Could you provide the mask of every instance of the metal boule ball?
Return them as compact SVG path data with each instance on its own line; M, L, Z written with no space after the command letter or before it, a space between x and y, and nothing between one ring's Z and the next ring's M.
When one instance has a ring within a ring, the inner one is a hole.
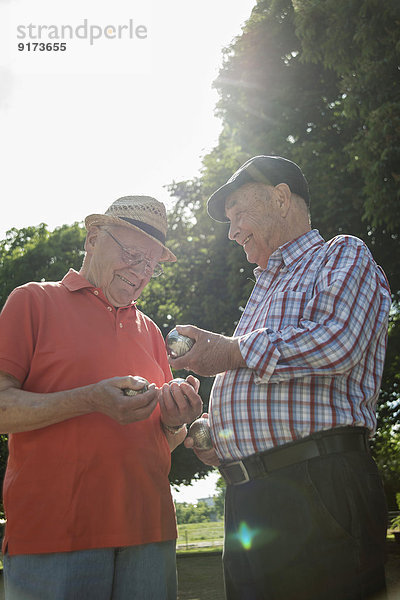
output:
M141 394L147 391L149 386L149 382L144 378L139 376L134 376L133 378L137 384L142 384L141 388L137 390L134 390L130 388L123 388L123 392L125 396L134 396L140 394Z
M210 449L213 447L208 419L201 417L193 422L190 427L188 434L193 440L195 448L204 450L206 449Z
M182 356L188 352L192 347L195 342L192 338L185 336L181 334L174 328L168 334L166 338L166 346L168 354L173 358L177 358Z
M186 382L186 379L180 378L178 377L171 380L168 385L171 386L172 383L176 383L179 385ZM174 395L172 391L170 387L170 393L175 400ZM183 394L186 399L187 399L187 396L184 394Z
M173 379L169 382L168 381L168 385L171 385L172 383L176 383L179 385L183 383L187 383L193 387L194 387L194 385L186 379L178 377Z

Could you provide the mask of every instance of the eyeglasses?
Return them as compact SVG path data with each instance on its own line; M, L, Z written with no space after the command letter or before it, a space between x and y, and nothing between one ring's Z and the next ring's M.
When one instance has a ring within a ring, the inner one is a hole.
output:
M117 238L109 231L105 229L106 233L115 241L122 251L121 256L122 260L136 272L141 275L146 274L146 270L149 272L151 277L157 277L164 273L162 266L158 263L153 264L141 251L131 251L123 246Z

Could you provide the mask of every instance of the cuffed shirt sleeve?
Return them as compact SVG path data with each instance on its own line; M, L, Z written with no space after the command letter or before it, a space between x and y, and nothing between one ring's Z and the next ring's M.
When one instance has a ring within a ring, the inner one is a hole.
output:
M263 382L268 382L274 372L280 356L280 352L271 342L268 335L268 329L259 329L244 335L239 340L239 348L243 358L246 363L248 368L254 370L257 374L259 379L263 379Z
M380 279L378 270L365 246L351 243L340 245L332 251L317 279L313 295L306 303L299 317L297 326L290 324L277 331L266 328L256 330L242 336L239 345L243 357L249 368L254 370L262 382L276 383L297 377L333 375L349 371L357 364L377 331L384 330L387 325L387 317L390 306L390 291Z

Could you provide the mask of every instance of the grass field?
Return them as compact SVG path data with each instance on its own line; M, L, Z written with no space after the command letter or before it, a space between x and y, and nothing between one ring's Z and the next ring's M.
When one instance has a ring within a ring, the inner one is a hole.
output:
M178 532L177 549L178 553L181 552L201 551L202 549L211 550L222 550L224 532L223 521L218 522L209 522L182 524L178 526Z
M224 593L221 553L199 555L197 554L182 554L177 556L178 586L178 600L224 600Z

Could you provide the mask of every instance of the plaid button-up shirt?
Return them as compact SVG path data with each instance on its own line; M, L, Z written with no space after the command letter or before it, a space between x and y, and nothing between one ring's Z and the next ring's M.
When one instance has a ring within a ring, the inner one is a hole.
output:
M255 269L257 281L234 334L240 337L240 349L248 367L225 372L216 377L210 400L210 424L217 453L222 460L235 460L294 440L318 431L344 425L365 426L374 432L376 425L375 409L381 382L387 339L387 322L391 301L389 285L383 272L373 259L366 245L358 238L342 235L325 242L317 230L313 230L277 249L270 258L266 269Z

